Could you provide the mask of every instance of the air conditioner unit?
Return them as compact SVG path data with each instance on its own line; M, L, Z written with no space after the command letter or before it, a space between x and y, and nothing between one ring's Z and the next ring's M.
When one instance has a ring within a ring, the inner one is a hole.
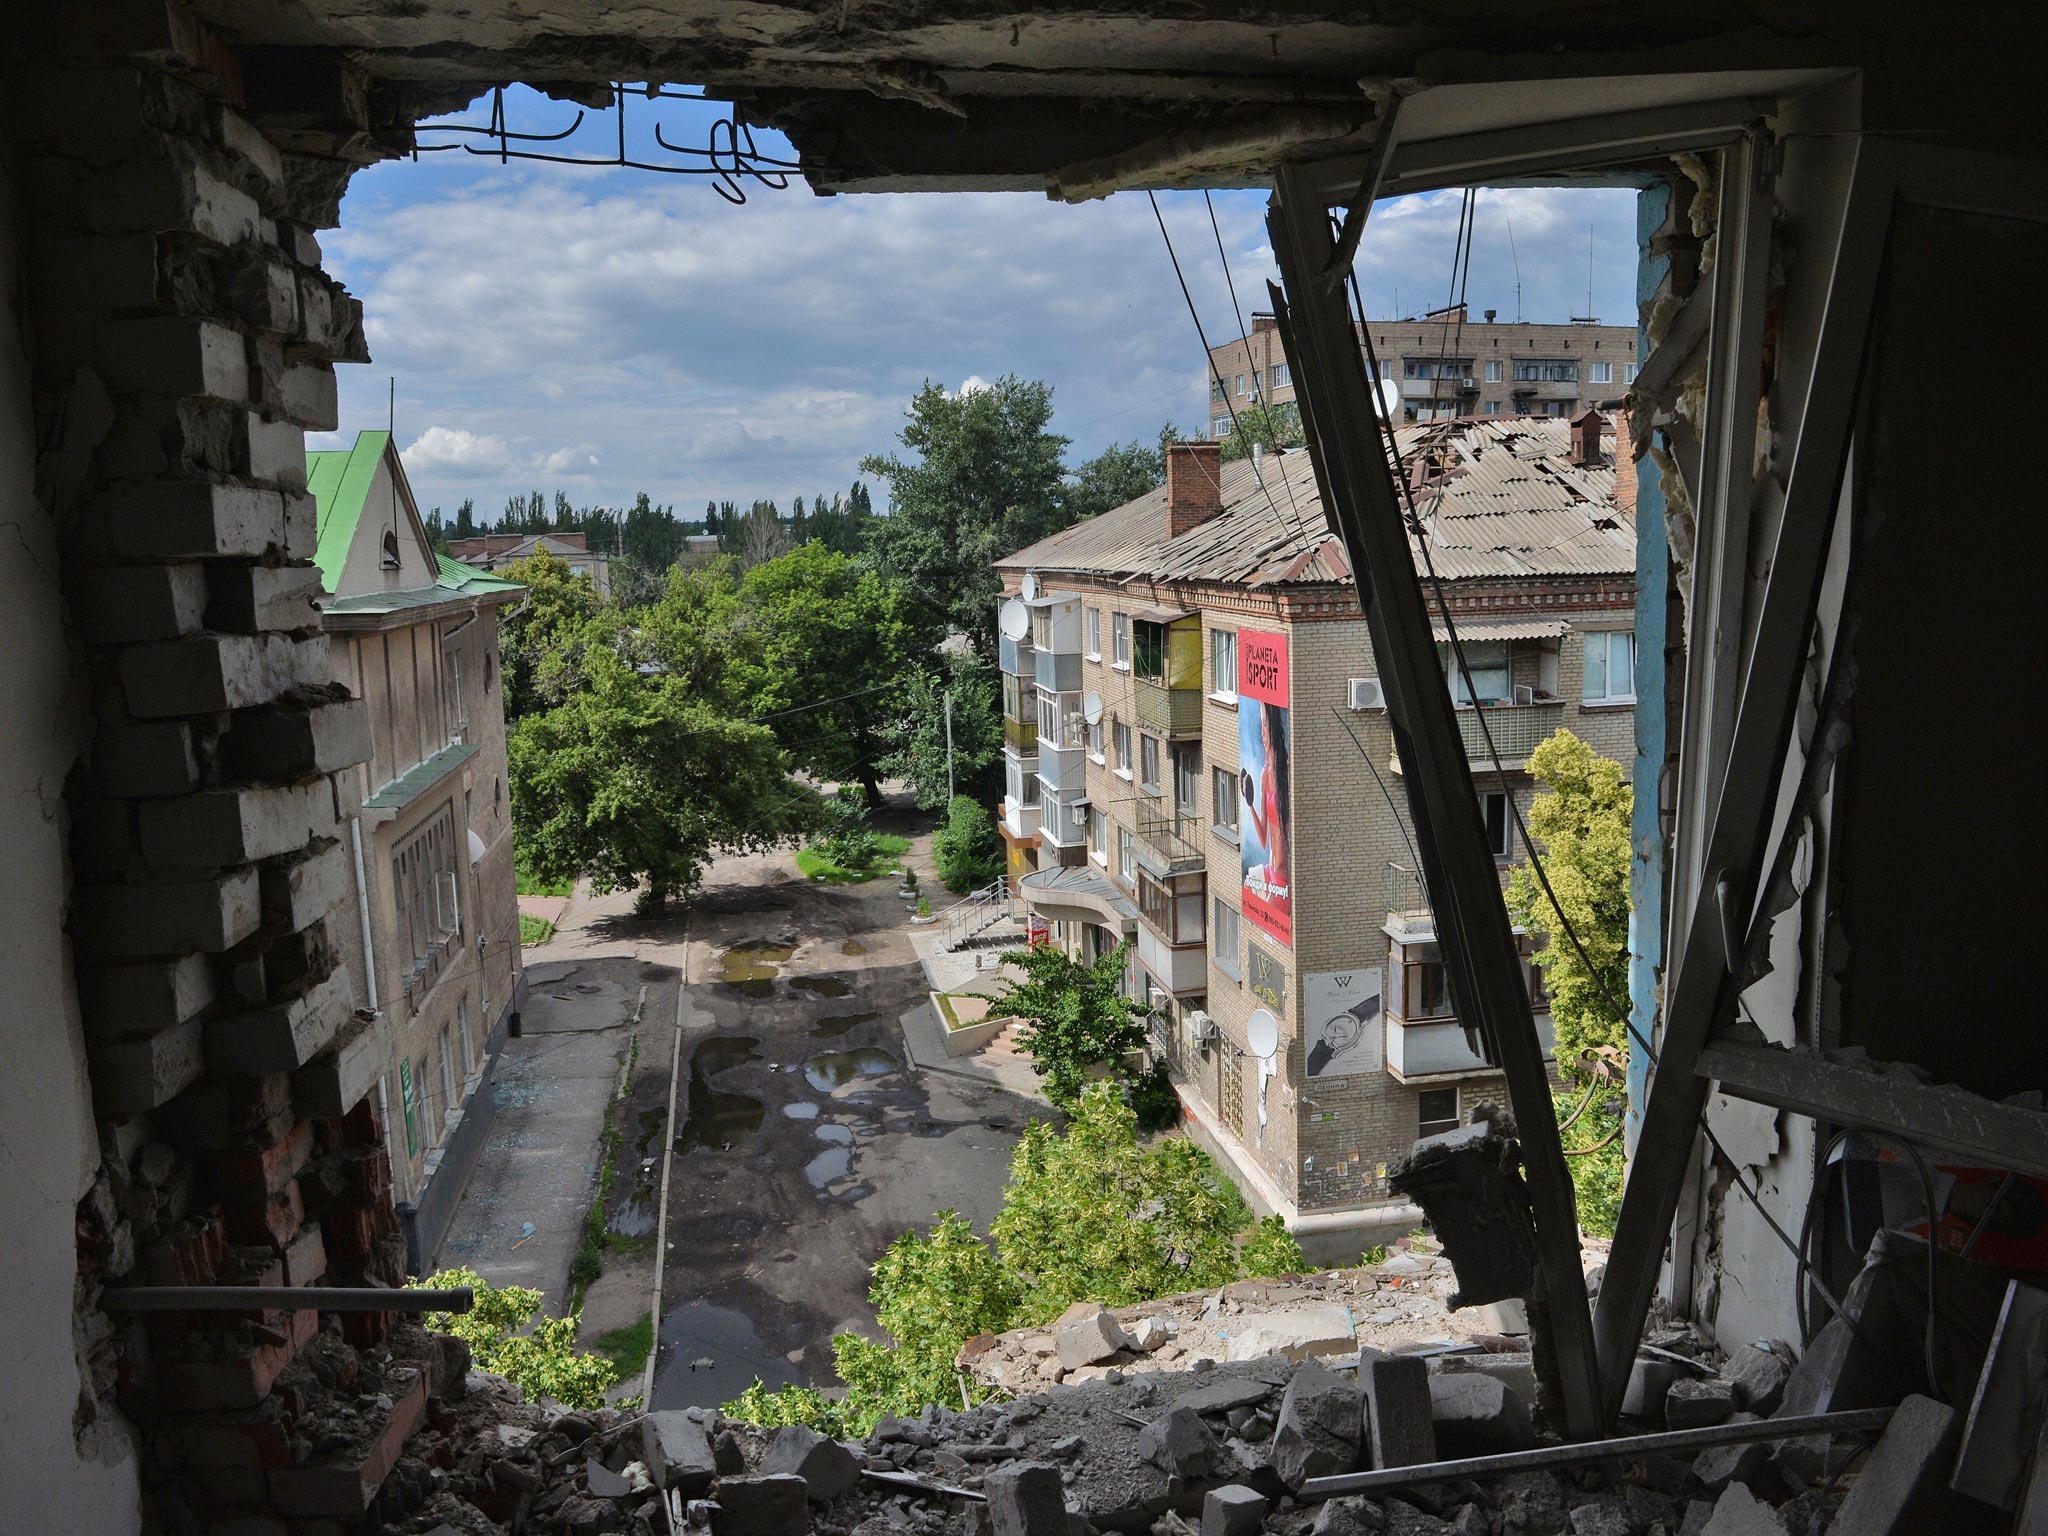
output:
M1379 679L1367 677L1356 677L1348 680L1348 704L1352 710L1384 710L1387 706L1384 690Z
M1205 1050L1214 1046L1222 1038L1220 1029L1205 1011L1195 1010L1188 1014L1186 1022L1191 1036L1197 1046Z

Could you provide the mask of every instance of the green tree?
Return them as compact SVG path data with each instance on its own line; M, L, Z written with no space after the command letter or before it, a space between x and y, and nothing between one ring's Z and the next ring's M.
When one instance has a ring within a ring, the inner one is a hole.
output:
M763 636L745 614L739 592L737 562L722 554L703 566L671 567L653 604L636 612L621 651L637 665L680 682L686 694L729 716L749 719L764 711L756 707L754 677L762 669Z
M602 605L590 575L573 572L566 562L544 551L501 567L497 574L522 583L528 589L522 602L499 621L499 641L504 682L504 710L508 727L530 713L561 703L581 686L589 649L609 643L611 627L600 619Z
M1003 748L995 669L978 655L962 651L939 656L938 665L905 673L896 729L897 748L880 762L882 774L910 782L920 809L946 807L953 784L992 797ZM950 689L953 772L949 781L946 694Z
M1302 447L1306 441L1298 406L1290 401L1275 404L1253 404L1237 408L1233 430L1222 441L1220 457L1225 462L1250 457L1255 443L1268 450Z
M913 398L899 439L906 456L878 455L864 459L861 471L890 483L890 513L871 524L868 543L879 569L969 638L984 659L996 656L995 614L1001 588L992 561L1066 526L1069 517L1062 457L1069 440L1048 430L1053 407L1051 386L1006 375L991 386L955 395L928 381Z
M1169 425L1153 446L1137 441L1112 446L1077 468L1067 492L1066 511L1071 521L1079 521L1130 502L1160 486L1164 480L1164 446L1172 429Z
M570 1408L589 1409L605 1406L607 1390L619 1380L618 1366L602 1355L574 1351L579 1322L577 1314L554 1318L538 1315L543 1293L519 1286L493 1286L471 1268L444 1270L426 1279L407 1281L407 1288L450 1289L468 1286L475 1292L474 1308L466 1314L428 1313L423 1320L427 1328L457 1336L469 1345L476 1368L506 1377L531 1399L547 1396Z
M466 498L458 507L452 527L452 538L465 539L473 537L482 531L475 519L475 504L473 498Z
M751 715L776 716L773 727L795 763L823 779L860 782L871 805L880 801L880 760L888 749L891 724L900 710L899 681L924 634L910 622L900 595L871 569L814 542L746 571L738 595L760 650L740 671L751 690Z
M789 780L772 731L719 715L675 677L644 678L610 651L595 648L587 655L585 685L557 708L521 720L509 742L511 793L523 851L536 877L560 881L587 874L598 893L638 886L647 908L695 891L707 862L717 853L759 851L800 835L815 823L816 796Z
M933 836L932 855L944 884L958 895L976 890L992 882L1003 869L1002 845L990 811L970 796L958 795L949 804L946 821Z
M1096 1067L1120 1068L1125 1056L1144 1044L1143 1010L1122 993L1129 948L1128 942L1088 962L1073 957L1055 945L1005 953L1003 960L1023 972L1022 980L1007 980L1002 991L991 995L992 1007L1024 1021L1017 1042L1031 1054L1034 1072L1044 1081L1048 1098L1059 1108L1073 1112Z

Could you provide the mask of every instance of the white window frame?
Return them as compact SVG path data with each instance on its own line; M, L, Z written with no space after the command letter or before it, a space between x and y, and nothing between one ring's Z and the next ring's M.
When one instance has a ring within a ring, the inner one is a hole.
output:
M1455 1129L1463 1122L1460 1090L1454 1085L1438 1088L1424 1088L1418 1096L1417 1102L1418 1126L1418 1136L1440 1134L1446 1130ZM1422 1105L1423 1097L1434 1093L1449 1093L1452 1099L1453 1113L1448 1123L1442 1119L1428 1120L1422 1119ZM1423 1126L1436 1126L1436 1130L1422 1130Z
M1091 760L1099 766L1106 765L1105 746L1106 733L1102 719L1098 719L1094 722L1086 725L1086 749Z
M1607 360L1592 360L1589 366L1589 382L1595 384L1611 384L1613 380L1613 364Z
M1276 362L1270 368L1272 388L1291 387L1291 376L1290 365L1285 362Z
M1120 879L1127 883L1133 880L1135 867L1134 840L1129 830L1120 824L1116 828L1115 844L1116 848L1117 872Z
M1217 894L1213 899L1211 934L1211 953L1217 968L1234 980L1241 980L1241 913Z
M1101 608L1084 608L1085 652L1087 659L1099 662L1102 658L1101 653Z
M1241 814L1236 770L1217 766L1211 770L1211 805L1213 830L1233 841L1240 837ZM1226 807L1229 816L1225 820Z
M1163 783L1161 773L1161 744L1159 739L1147 733L1139 733L1139 784L1142 791L1155 796L1162 795Z
M1212 698L1224 703L1235 704L1238 697L1236 686L1238 634L1235 630L1216 628L1209 631L1209 663ZM1222 653L1226 651L1228 658L1225 666Z
M1090 805L1087 811L1087 835L1090 857L1098 864L1106 867L1108 862L1107 843L1107 817L1101 807Z
M1111 717L1111 735L1116 758L1111 771L1126 781L1131 781L1134 777L1131 748L1131 724Z
M1582 703L1593 706L1633 704L1636 700L1634 689L1635 654L1634 635L1632 630L1588 631L1583 634L1584 655L1582 659ZM1612 687L1613 671L1612 652L1618 640L1625 650L1629 677L1627 692L1615 692ZM1600 692L1593 691L1592 665L1595 655L1601 656Z
M1116 669L1128 671L1131 665L1132 637L1131 619L1128 614L1119 612L1112 615L1112 637L1113 651L1112 664Z
M1486 383L1499 383L1504 381L1504 363L1503 359L1486 359L1484 377Z

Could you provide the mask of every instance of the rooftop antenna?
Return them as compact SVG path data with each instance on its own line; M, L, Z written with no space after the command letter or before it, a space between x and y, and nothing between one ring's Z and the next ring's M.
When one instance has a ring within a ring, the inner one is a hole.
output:
M395 374L388 377L387 430L387 445L395 459ZM398 521L396 507L396 474L389 476L390 492L390 521L391 531L395 539L398 529Z
M1511 249L1511 258L1514 268L1517 300L1516 309L1516 324L1522 323L1522 282L1519 271L1518 255L1512 231L1512 218L1506 220Z
M1589 221L1588 238L1588 271L1587 304L1584 312L1589 318L1595 315L1593 303L1594 251L1594 225Z

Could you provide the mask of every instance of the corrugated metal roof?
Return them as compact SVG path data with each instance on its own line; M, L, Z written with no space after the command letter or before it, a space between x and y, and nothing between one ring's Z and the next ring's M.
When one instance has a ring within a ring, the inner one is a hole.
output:
M1460 641L1516 640L1561 637L1568 632L1569 626L1564 620L1499 620L1495 621L1462 621L1456 626ZM1449 641L1450 634L1447 626L1439 624L1433 627L1433 636L1439 641Z
M1445 579L1633 574L1635 560L1633 515L1616 507L1612 466L1582 468L1571 458L1569 424L1564 418L1485 418L1404 427L1396 433L1397 452L1411 473L1427 461L1439 472L1414 495L1436 572ZM1166 539L1164 487L1026 547L997 562L1000 569L1083 572L1119 578L1256 586L1349 582L1351 572L1341 544L1331 533L1307 452L1266 457L1258 469L1246 458L1221 465L1222 513L1175 539Z

